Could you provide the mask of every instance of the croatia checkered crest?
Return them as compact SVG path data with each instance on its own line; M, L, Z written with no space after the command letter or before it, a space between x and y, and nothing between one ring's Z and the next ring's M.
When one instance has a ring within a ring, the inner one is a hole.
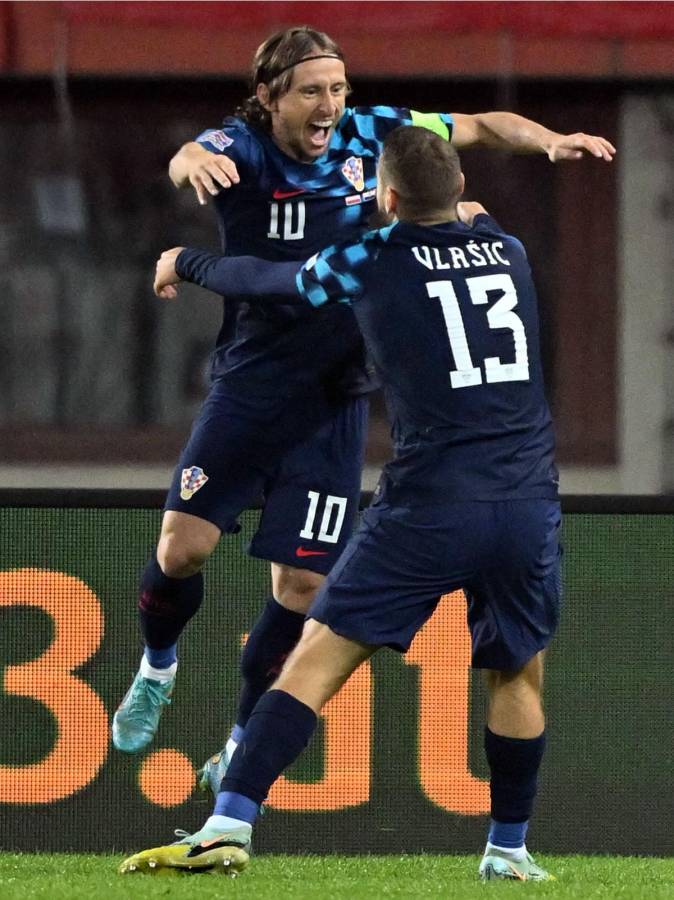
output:
M362 158L353 156L347 159L341 169L342 173L347 180L354 186L357 191L363 191L365 186L363 165Z
M183 469L181 476L181 488L180 495L182 500L189 500L208 480L208 476L204 473L203 469L197 466L192 466Z

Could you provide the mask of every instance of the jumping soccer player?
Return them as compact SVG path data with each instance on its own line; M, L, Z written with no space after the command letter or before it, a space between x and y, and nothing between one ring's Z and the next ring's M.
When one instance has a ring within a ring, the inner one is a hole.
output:
M294 265L242 261L244 278L256 264L262 289L322 308L333 299L350 302L385 390L395 442L395 458L385 466L375 501L315 598L299 643L274 684L253 709L218 793L214 812L201 830L169 846L141 852L122 863L122 873L159 868L238 870L245 867L252 826L271 785L305 747L316 726L317 714L359 665L383 645L404 652L445 593L465 590L474 667L486 669L489 698L484 744L491 775L491 825L479 873L481 879L546 880L551 877L527 852L525 840L545 744L545 725L541 699L544 650L557 628L561 591L559 530L561 520L551 418L545 397L540 359L536 294L524 248L475 203L457 204L465 183L452 145L426 129L403 127L387 136L379 168L378 203L381 211L398 220L357 240L321 251L297 273ZM210 288L238 293L237 261L190 249L179 254L173 274L170 252L158 270L156 290L165 291L182 276Z
M113 742L119 750L138 753L151 742L175 682L178 637L203 600L202 568L223 534L236 532L238 515L264 494L265 508L249 552L272 562L272 593L251 632L241 660L243 686L236 721L226 753L207 763L203 779L216 789L256 701L268 687L301 634L305 614L325 576L344 548L357 509L370 380L355 319L348 305L328 305L317 313L278 304L263 306L243 296L224 305L224 318L214 356L212 386L179 461L167 499L158 545L141 578L139 612L145 650L138 673L113 719ZM349 89L341 49L326 35L301 26L273 35L259 47L253 63L253 95L222 128L205 132L196 141L186 144L170 163L170 176L177 186L193 185L201 203L213 195L226 255L254 254L272 261L301 261L336 239L358 239L375 205L375 167L385 135L400 124L422 123L459 147L479 144L522 152L545 152L552 161L577 158L586 153L610 161L615 149L604 139L581 134L561 135L509 112L477 115L422 114L392 107L344 108Z

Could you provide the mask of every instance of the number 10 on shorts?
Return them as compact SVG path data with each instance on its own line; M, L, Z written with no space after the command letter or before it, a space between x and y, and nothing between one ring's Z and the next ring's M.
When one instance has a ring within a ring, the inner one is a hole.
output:
M331 495L323 495L314 491L308 491L309 506L304 526L299 534L302 539L311 540L315 539L333 544L337 542L343 526L347 504L347 498ZM320 508L323 514L320 518L320 526L317 537L315 533L316 524Z

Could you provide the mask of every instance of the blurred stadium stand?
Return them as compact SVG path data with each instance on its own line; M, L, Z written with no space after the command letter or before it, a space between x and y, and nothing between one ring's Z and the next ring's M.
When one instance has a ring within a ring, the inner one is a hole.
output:
M544 158L468 152L464 160L471 196L482 200L529 248L543 307L543 340L566 492L655 493L674 490L674 312L671 295L674 206L674 18L670 3L394 3L385 17L377 3L7 3L0 3L0 174L4 187L0 214L0 269L3 327L0 331L0 486L161 486L166 480L204 390L207 356L219 324L219 302L189 287L176 305L154 300L149 283L158 252L179 242L214 247L215 225L189 192L175 193L166 178L167 161L180 144L230 112L245 92L244 80L254 48L274 29L304 21L327 31L344 46L357 104L380 102L449 111L514 110L562 131L582 130L607 136L619 147L618 161L551 167ZM374 469L387 452L386 431L378 402L368 458Z
M52 73L55 64L66 64L72 74L188 74L201 73L240 75L248 71L251 50L272 30L307 21L331 34L344 46L352 73L360 75L423 75L496 76L506 68L517 76L579 76L596 78L669 77L673 74L674 20L667 2L562 2L558 3L456 2L393 3L383 16L381 4L370 2L237 2L75 2L30 4L2 2L3 39L2 69L23 74Z

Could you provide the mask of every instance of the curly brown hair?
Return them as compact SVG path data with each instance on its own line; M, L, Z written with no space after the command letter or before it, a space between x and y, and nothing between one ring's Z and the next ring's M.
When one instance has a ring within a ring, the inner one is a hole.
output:
M236 116L267 132L271 132L271 115L261 104L255 94L258 84L267 84L271 101L288 92L292 81L293 66L305 58L314 54L325 54L343 60L343 54L338 44L326 34L306 26L296 26L274 33L261 44L254 55L250 83L251 96L245 99L235 111Z

